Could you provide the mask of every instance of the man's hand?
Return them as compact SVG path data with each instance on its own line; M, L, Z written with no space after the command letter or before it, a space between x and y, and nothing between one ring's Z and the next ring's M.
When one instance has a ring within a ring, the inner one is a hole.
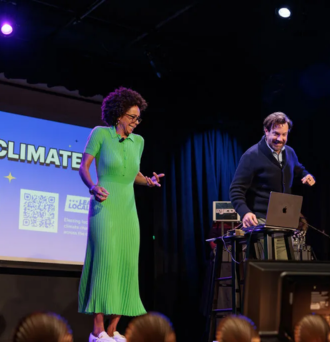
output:
M315 183L315 181L312 175L309 174L307 175L301 180L303 184L308 184L309 186L313 186Z
M258 221L256 215L250 212L244 215L242 222L243 224L243 228L251 227L252 226L256 226L258 225Z

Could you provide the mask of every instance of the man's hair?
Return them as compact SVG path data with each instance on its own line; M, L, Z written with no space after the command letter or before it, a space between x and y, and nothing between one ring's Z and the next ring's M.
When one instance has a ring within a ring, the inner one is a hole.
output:
M291 129L293 124L292 123L292 122L287 115L282 112L274 112L266 117L263 123L264 130L265 129L267 129L267 131L271 131L271 129L279 125L283 125L283 124L287 123L289 127L289 132Z

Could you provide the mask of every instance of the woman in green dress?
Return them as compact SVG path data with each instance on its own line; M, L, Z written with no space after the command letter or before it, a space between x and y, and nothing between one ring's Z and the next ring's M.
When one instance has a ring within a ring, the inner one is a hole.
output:
M132 316L138 316L146 313L140 298L138 278L138 264L140 237L138 219L133 188L134 184L143 185L151 187L160 186L160 178L165 175L153 173L151 178L143 176L140 170L140 162L144 144L143 137L132 133L141 121L141 111L146 110L147 104L140 94L130 89L121 87L108 95L104 100L102 106L102 119L107 127L94 127L88 139L83 156L79 173L91 194L89 214L89 228L85 260L79 288L78 311L82 313L94 315L94 328L89 338L89 342L124 341L126 339L115 330L121 315ZM89 170L91 163L95 159L97 174L97 184L93 183ZM110 315L110 323L106 333L104 325L104 315Z

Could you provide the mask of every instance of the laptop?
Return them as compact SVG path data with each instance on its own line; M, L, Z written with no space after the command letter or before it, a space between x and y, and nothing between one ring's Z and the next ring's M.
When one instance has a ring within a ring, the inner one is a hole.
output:
M271 192L268 205L266 220L264 227L273 227L290 228L295 230L298 228L302 205L303 197L301 196L283 193Z

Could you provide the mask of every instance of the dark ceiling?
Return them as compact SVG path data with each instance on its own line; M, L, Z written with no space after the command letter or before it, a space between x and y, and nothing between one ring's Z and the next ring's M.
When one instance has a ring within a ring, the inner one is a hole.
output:
M146 0L133 1L129 0L96 1L90 0L19 0L6 1L0 0L0 15L9 14L16 26L14 35L8 38L0 37L0 72L11 78L24 78L33 83L46 83L51 86L63 85L72 90L78 89L82 95L104 94L121 84L160 95L165 89L172 89L173 105L181 100L197 101L200 94L205 101L216 99L229 103L233 94L240 93L243 102L250 98L258 99L265 85L271 88L281 87L283 70L301 70L314 63L328 63L330 35L330 6L320 1L286 1L292 12L291 19L282 19L276 15L276 9L283 3L274 0L238 1ZM220 100L219 94L225 95Z

